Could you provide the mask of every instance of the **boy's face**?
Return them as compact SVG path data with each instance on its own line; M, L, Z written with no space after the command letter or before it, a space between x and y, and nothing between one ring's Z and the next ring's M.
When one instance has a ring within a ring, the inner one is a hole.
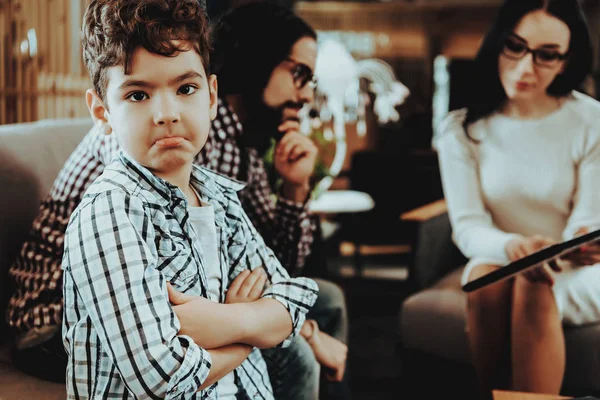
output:
M88 91L88 106L96 123L104 126L105 133L114 132L122 149L131 157L157 175L163 177L176 173L183 167L190 165L206 142L210 130L211 120L215 118L217 109L217 83L214 74L207 78L200 56L193 50L178 53L172 57L165 57L151 53L141 47L134 51L131 58L131 70L129 75L125 75L123 66L110 67L107 71L108 83L105 102L101 101L94 91Z

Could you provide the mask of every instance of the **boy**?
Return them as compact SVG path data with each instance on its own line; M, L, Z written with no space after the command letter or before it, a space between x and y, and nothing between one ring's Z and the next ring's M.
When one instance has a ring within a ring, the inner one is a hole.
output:
M69 360L67 371L67 387L69 398L197 398L244 398L274 398L265 364L257 348L284 346L301 330L305 315L316 299L317 286L311 279L290 278L248 220L236 195L243 185L191 164L206 140L217 105L217 77L209 76L207 22L197 0L93 0L85 13L83 35L84 58L95 88L87 92L86 100L95 123L104 133L115 135L123 151L88 190L67 227L63 262L65 311L63 334ZM168 283L181 292L206 297L189 303L198 308L198 322L188 335L181 334L179 322L169 302ZM235 295L225 294L230 285L235 288ZM271 285L262 291L265 280Z

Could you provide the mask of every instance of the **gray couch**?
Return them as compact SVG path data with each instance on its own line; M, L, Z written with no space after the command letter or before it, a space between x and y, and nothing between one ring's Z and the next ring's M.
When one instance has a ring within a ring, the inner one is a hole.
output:
M66 120L49 120L32 123L0 126L0 286L1 312L0 336L2 340L0 347L0 400L35 399L65 399L64 385L45 382L21 373L12 366L8 349L9 337L4 320L7 292L7 271L20 249L38 209L41 200L48 192L61 167L92 125L91 118Z
M435 205L429 205L403 216L404 220L415 225L415 252L411 271L413 283L417 289L415 293L404 301L400 313L400 323L399 330L403 352L405 357L404 370L417 375L420 367L424 367L430 377L436 363L446 366L446 371L441 372L437 378L443 380L445 376L453 376L455 390L474 388L476 384L475 374L470 363L470 354L466 335L464 308L466 304L466 295L461 291L460 278L465 259L454 245L451 238L451 227L443 201ZM600 394L600 324L576 328L567 328L565 332L567 353L566 372L563 384L563 393L573 395ZM466 379L462 382L456 382L456 371L469 371L462 375ZM419 359L428 361L419 365ZM436 381L430 381L432 387Z

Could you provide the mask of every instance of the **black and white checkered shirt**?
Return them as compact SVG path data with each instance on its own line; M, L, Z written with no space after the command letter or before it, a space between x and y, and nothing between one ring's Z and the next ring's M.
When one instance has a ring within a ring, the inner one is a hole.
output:
M26 332L35 327L60 326L62 319L62 274L61 267L64 233L71 214L80 202L83 194L118 152L118 146L114 135L106 136L91 130L67 161L56 180L49 194L42 203L29 235L9 273L15 286L7 311L8 324L17 332ZM241 144L242 127L236 115L223 100L219 100L218 115L214 121L206 144L197 157L196 163L235 179L246 181L247 186L238 194L247 214L266 242L292 276L298 276L310 251L316 226L308 215L307 204L299 204L276 196L268 183L267 173L263 161L254 149L242 149ZM241 155L242 151L247 151L247 163L243 163Z
M121 152L117 158L90 187L72 216L65 235L63 264L64 274L64 341L69 357L67 369L67 393L69 399L145 398L168 399L217 399L216 384L196 394L208 375L211 365L211 355L187 336L178 335L180 324L169 302L166 283L171 282L178 291L208 298L208 287L202 248L189 219L187 202L181 190L156 176ZM220 302L224 302L226 289L231 281L244 270L264 267L271 284L261 297L275 299L285 306L292 318L293 332L280 346L286 346L301 329L306 313L316 300L318 288L315 282L306 278L290 278L273 253L266 245L244 212L236 193L243 185L201 167L194 167L190 182L204 203L213 205L218 238L221 283L219 293ZM236 385L252 398L273 399L273 394L266 366L259 350L255 348L250 355L235 371Z

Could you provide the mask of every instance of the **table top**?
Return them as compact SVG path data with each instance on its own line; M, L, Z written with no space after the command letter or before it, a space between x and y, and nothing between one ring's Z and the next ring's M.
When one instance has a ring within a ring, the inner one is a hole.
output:
M316 214L327 214L348 213L365 212L373 209L375 205L375 202L369 194L363 192L351 190L331 190L323 193L316 199L312 200L309 205L309 211Z
M493 399L496 400L551 400L568 399L572 399L572 397L565 397L558 395L539 394L531 393L527 393L510 391L506 391L495 390L493 393Z

